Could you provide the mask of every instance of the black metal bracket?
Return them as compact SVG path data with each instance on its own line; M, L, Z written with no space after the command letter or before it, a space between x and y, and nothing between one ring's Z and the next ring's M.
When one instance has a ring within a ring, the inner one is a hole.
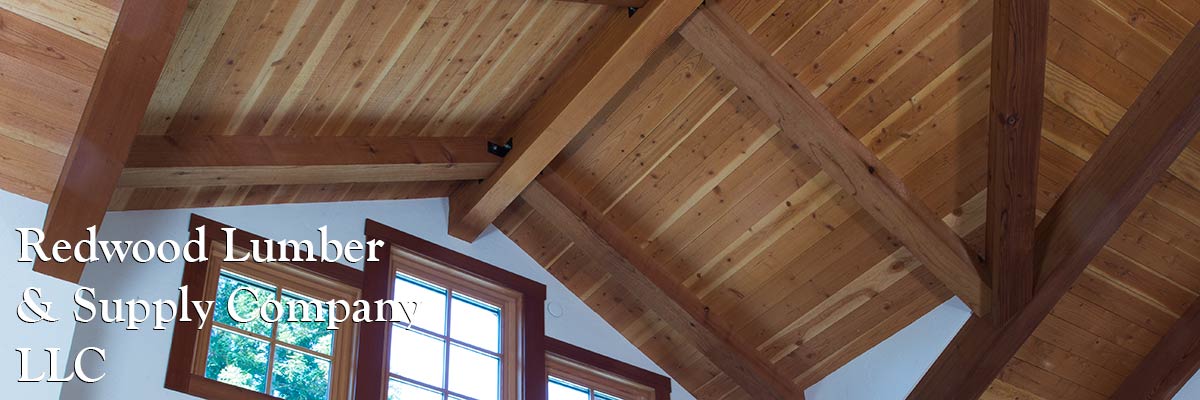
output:
M502 145L494 143L489 141L487 144L487 151L492 154L496 155L502 158L506 156L513 147L513 142L511 138L506 141L506 143Z

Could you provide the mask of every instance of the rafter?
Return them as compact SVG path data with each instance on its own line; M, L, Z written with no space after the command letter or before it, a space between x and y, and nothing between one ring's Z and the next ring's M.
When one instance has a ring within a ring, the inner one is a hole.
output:
M486 140L481 138L378 137L321 136L139 136L135 141L118 183L119 187L166 187L280 184L335 184L340 183L475 180L487 178L496 168L502 159L486 151Z
M1036 277L1033 260L1034 235L1036 220L1036 195L1038 147L1041 137L1049 0L995 0L992 42L991 104L988 150L989 161L987 198L986 259L992 274L993 296L992 317L1000 325L1017 313L1033 295Z
M86 238L86 228L101 223L120 174L168 55L174 36L178 32L187 4L186 0L126 0L122 5L113 33L53 194L44 226L46 244L61 240L73 242ZM36 263L34 270L71 282L78 282L84 264L72 261L65 263Z
M1198 298L1146 356L1110 398L1116 399L1170 400L1189 380L1200 368L1200 300Z
M629 288L630 292L697 348L715 365L755 399L803 399L803 391L777 373L748 346L740 342L728 327L708 317L705 306L686 288L661 270L643 250L601 212L552 172L546 172L534 182L521 194L521 198L543 216L554 222L557 228L593 259L593 264Z
M531 109L526 112L515 126L512 151L492 175L482 182L463 186L451 196L449 231L451 235L472 242L590 121L642 66L645 61L695 10L702 0L652 0L631 16L624 10L613 12L610 23L568 67Z
M979 315L986 314L990 290L978 271L977 259L958 236L917 198L912 196L901 180L868 149L860 142L800 83L776 60L751 37L747 31L716 5L707 5L700 8L690 21L681 28L680 33L741 90L748 94L763 111L774 120L791 139L835 181L845 188L880 224L894 235L946 285Z
M557 0L560 1L592 4L623 7L641 8L648 2L645 0Z
M1006 324L999 326L984 318L972 317L935 363L910 395L909 399L965 399L979 397L1065 293L1162 174L1200 130L1200 81L1194 73L1200 69L1200 27L1196 27L1185 39L1114 128L1108 137L1071 183L1037 228L1035 258L1040 274L1037 289L1031 301Z

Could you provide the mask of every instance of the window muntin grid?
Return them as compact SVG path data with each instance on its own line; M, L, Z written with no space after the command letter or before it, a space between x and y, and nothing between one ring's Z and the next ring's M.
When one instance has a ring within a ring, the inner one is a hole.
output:
M390 347L388 399L442 399L487 400L499 399L503 390L503 327L501 307L479 299L452 287L444 287L397 271L393 299L404 302L415 301L419 303L410 326L398 323L393 323Z
M278 365L296 360L311 360L307 367L315 366L319 373L306 375L310 384L314 378L325 388L322 399L330 399L335 331L325 329L325 324L321 322L287 322L287 310L284 306L284 319L277 322L268 322L257 317L247 322L236 322L228 311L229 297L235 289L222 296L223 288L242 287L248 288L256 294L259 302L250 307L239 307L244 304L235 304L238 314L244 317L256 316L258 311L268 300L273 299L283 304L287 300L313 301L311 297L230 271L222 269L217 278L218 288L212 326L209 331L209 341L205 363L205 377L210 379L278 397L282 394L277 389L283 385L294 385L300 382L287 382L288 377ZM251 371L235 366L236 371L231 370L231 356L239 354L253 354L250 362L263 367L263 371ZM325 333L306 336L297 333L304 330ZM243 298L253 298L244 291L236 292ZM218 351L221 346L229 346L225 351Z

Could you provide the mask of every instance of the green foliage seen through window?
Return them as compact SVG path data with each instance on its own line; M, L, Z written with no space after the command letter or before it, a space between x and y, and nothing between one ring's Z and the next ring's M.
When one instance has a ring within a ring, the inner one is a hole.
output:
M219 277L214 320L205 371L207 378L268 394L286 400L325 400L329 399L331 362L334 334L322 322L287 322L289 308L284 306L284 321L274 324L257 318L257 312L263 302L273 299L281 300L285 305L293 301L313 301L309 298L223 271ZM247 288L256 295L251 297L244 289L233 300L233 307L243 319L255 316L255 320L243 323L234 320L227 309L230 297L238 288ZM296 318L302 318L303 309L295 308ZM315 306L310 306L308 312L317 313ZM321 309L320 314L325 316L328 310ZM267 361L274 356L273 364Z

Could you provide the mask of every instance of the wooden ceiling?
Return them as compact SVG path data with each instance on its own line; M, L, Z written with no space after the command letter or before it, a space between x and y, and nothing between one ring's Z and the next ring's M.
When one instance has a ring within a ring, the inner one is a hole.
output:
M86 101L117 16L119 2L80 0L53 2L2 0L0 4L0 108L0 184L4 190L42 201L49 201Z
M550 165L560 177L634 241L661 269L702 301L710 319L719 320L775 369L803 388L813 384L952 296L937 278L792 142L761 110L682 38L675 34ZM311 1L192 0L141 128L140 135L445 136L508 139L512 126L606 22L627 10L599 5L542 0ZM982 254L987 186L989 79L993 6L991 0L727 0L718 2L959 235ZM1192 142L989 387L985 399L1102 399L1110 396L1200 293L1200 142ZM1041 214L1049 209L1184 37L1200 20L1200 0L1051 0L1037 202ZM0 188L44 201L50 198L118 9L113 1L70 0L46 6L34 1L0 0ZM699 399L750 397L618 279L592 264L595 259L563 237L557 224L518 199L495 224ZM110 205L113 210L448 196L458 182L119 188Z

